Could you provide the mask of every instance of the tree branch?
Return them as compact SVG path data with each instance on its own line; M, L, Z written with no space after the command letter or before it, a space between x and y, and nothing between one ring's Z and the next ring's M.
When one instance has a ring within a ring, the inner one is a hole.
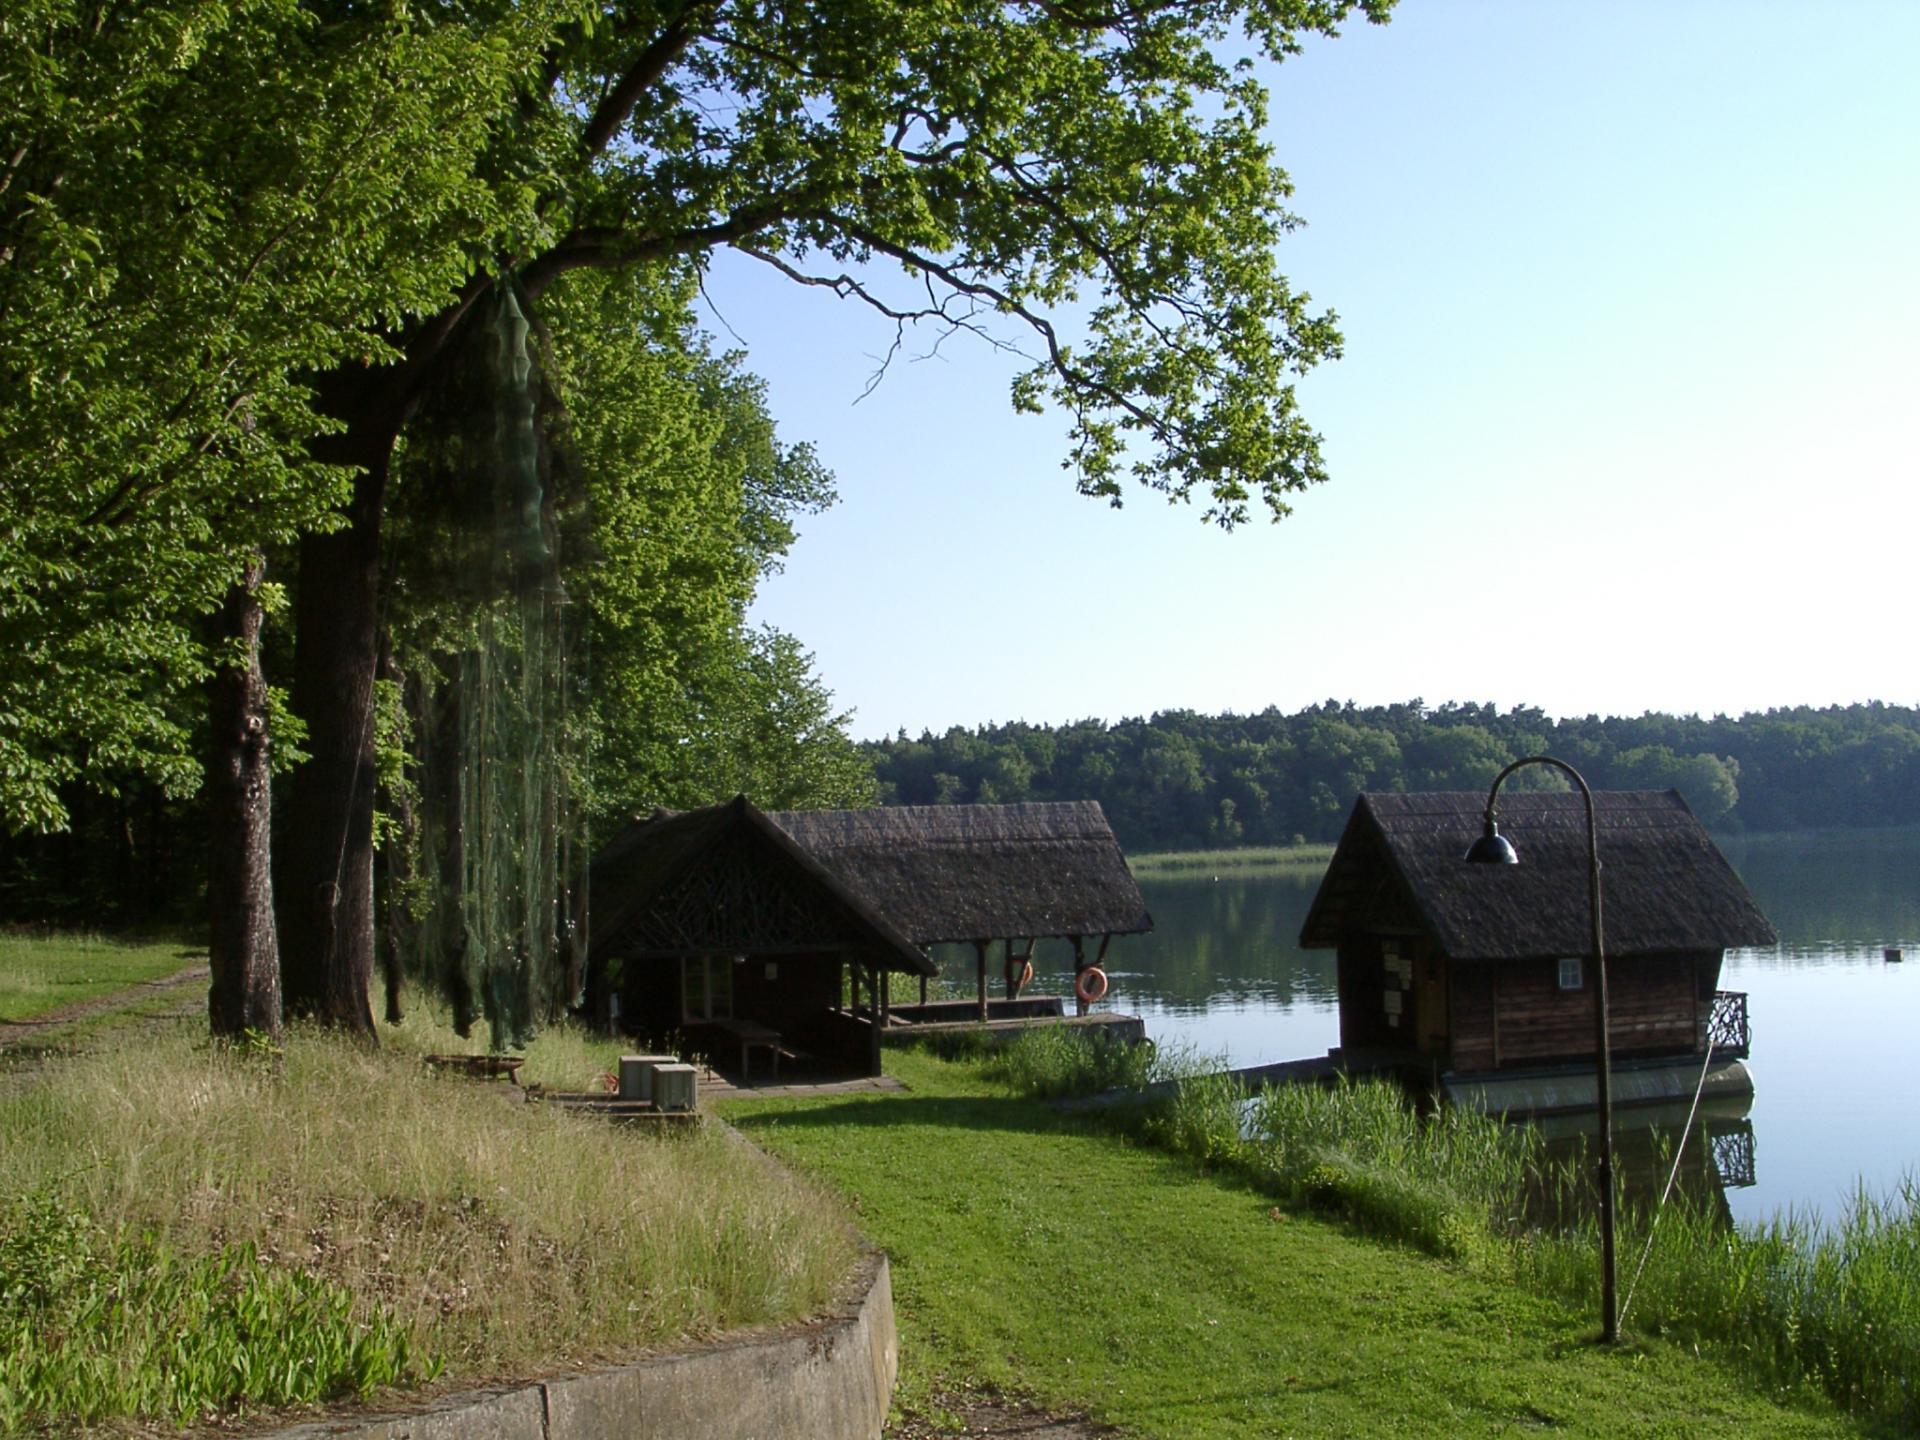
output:
M642 96L663 77L719 7L720 0L692 0L679 14L667 23L627 69L595 109L580 139L587 156L597 156L605 150L630 116Z

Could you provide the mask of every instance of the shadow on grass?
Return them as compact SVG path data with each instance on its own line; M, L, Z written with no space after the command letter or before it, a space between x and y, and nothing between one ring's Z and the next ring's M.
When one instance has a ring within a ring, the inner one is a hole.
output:
M989 1132L1069 1135L1108 1132L1102 1127L1086 1125L1083 1117L1062 1115L1041 1102L1016 1097L891 1095L884 1098L829 1102L791 1102L795 1108L772 1108L781 1102L765 1102L765 1109L748 1101L729 1102L720 1111L723 1118L745 1132L777 1125L786 1130L871 1130L934 1128Z

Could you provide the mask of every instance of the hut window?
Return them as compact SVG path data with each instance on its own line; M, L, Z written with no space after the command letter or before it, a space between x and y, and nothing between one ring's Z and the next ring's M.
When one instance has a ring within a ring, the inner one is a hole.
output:
M1558 985L1561 990L1580 990L1583 984L1582 963L1578 957L1568 957L1559 959Z
M683 1019L691 1021L731 1018L733 1011L733 959L725 956L683 957L682 964Z

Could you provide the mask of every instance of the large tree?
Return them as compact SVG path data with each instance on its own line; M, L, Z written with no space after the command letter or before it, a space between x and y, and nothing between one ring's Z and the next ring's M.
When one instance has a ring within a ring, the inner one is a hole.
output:
M210 778L215 1029L272 1028L279 1023L266 854L268 694L256 660L263 608L274 600L259 567L264 550L339 523L353 474L312 441L332 423L315 410L310 379L394 360L386 338L399 318L437 310L499 227L500 189L474 183L476 156L495 139L494 96L521 70L511 10L489 27L411 26L399 15L344 21L288 0L23 0L0 11L0 464L0 818L10 829L64 826L63 785L111 788L143 775L181 794ZM186 698L206 683L213 751L199 757ZM521 29L521 47L548 32Z
M492 128L472 170L503 222L471 253L472 278L391 328L385 362L337 367L317 378L319 405L335 424L313 453L356 474L340 527L302 542L293 700L309 731L279 878L289 1001L344 1025L366 1026L372 958L373 715L380 537L395 444L456 323L504 270L534 303L567 272L698 257L728 245L795 280L866 304L888 323L974 331L1029 357L1012 390L1017 407L1058 406L1070 420L1068 463L1082 492L1118 501L1126 474L1176 497L1199 497L1219 524L1234 525L1323 476L1317 440L1296 409L1290 377L1338 351L1339 334L1280 274L1274 248L1295 222L1284 206L1289 187L1263 136L1265 93L1243 55L1287 56L1305 31L1330 33L1355 9L1382 20L1391 0L1257 0L1253 3L851 0L829 6L666 0L554 12L535 44L526 8L475 6L421 12L414 23L506 39L524 63L492 96Z

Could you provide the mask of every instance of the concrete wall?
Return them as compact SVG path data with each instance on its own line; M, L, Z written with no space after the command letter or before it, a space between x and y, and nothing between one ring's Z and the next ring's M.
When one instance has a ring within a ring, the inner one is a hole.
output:
M615 1440L657 1436L664 1440L879 1440L896 1376L898 1355L888 1262L876 1252L860 1262L846 1306L831 1316L752 1337L519 1387L469 1393L405 1414L346 1417L276 1431L268 1440Z

